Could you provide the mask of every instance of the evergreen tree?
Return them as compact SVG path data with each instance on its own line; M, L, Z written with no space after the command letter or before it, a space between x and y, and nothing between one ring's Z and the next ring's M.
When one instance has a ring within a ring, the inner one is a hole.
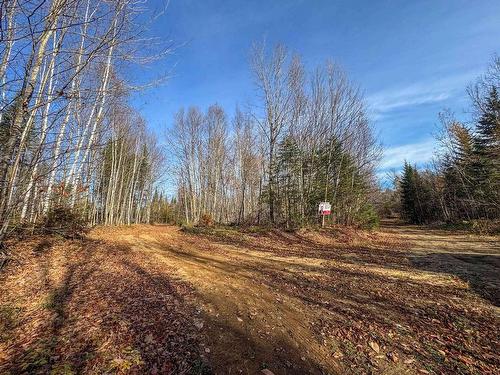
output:
M423 175L420 174L416 168L405 162L403 174L400 184L401 196L401 205L403 218L409 222L415 224L421 224L432 221L436 218L435 203L435 197L430 182L432 178L428 172Z
M419 219L418 214L416 208L417 203L416 180L416 171L409 163L405 162L403 173L400 183L401 195L400 193L402 215L404 219L412 223L419 223Z
M276 174L278 188L276 198L278 206L280 207L287 227L293 227L300 223L300 188L299 181L301 178L301 152L295 140L291 137L287 137L284 141L280 143L277 154L276 163Z
M482 113L476 127L476 133L474 139L475 146L474 153L475 154L474 173L476 190L476 195L484 209L483 212L488 217L497 216L500 208L500 101L497 88L492 87L482 109Z
M474 186L474 175L473 171L474 153L474 140L469 129L460 123L454 122L449 129L451 148L450 152L444 156L443 165L444 188L443 191L444 199L447 209L444 215L447 220L468 219L474 214L476 204L473 196Z
M446 151L438 155L437 159L441 168L436 172L429 170L420 173L412 166L405 164L403 175L398 185L400 196L402 217L412 223L423 223L435 220L456 222L464 220L491 219L500 219L500 111L499 84L500 62L497 57L491 70L468 90L478 117L473 128L469 128L452 119L444 118L444 136L440 140Z

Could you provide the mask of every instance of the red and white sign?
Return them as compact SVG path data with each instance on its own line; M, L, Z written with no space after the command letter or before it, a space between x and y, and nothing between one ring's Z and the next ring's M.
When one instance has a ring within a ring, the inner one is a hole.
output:
M318 210L320 215L330 215L331 213L331 204L328 202L322 202L319 204L319 208Z

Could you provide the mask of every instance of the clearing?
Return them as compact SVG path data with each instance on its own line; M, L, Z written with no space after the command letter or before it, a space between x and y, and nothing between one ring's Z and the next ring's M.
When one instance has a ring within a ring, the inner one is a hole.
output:
M71 241L58 238L34 238L9 244L12 259L3 268L0 274L0 373L99 374L103 373L152 374L259 374L265 368L276 374L337 374L352 373L415 374L492 374L499 373L500 247L497 237L478 236L385 223L381 230L371 233L342 228L320 231L289 232L218 228L183 232L177 227L140 225L128 227L95 229L87 240Z

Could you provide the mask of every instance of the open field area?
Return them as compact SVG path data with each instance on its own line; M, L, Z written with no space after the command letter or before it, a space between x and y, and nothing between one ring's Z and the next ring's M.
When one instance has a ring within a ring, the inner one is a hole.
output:
M183 232L178 227L141 225L126 227L95 229L86 240L72 241L45 237L10 244L11 259L0 272L0 373L100 374L104 373L137 374L256 374L267 368L275 374L415 374L494 374L500 371L499 345L500 299L500 246L497 237L481 237L386 223L381 230L372 233L341 229L290 233L279 231L212 229Z

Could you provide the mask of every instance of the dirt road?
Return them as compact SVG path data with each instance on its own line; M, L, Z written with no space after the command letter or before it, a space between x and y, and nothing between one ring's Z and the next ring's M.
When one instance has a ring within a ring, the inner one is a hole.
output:
M0 277L4 293L0 298L2 322L0 329L0 370L63 373L177 373L256 374L266 368L275 374L408 373L498 373L500 262L500 249L497 238L479 237L390 224L374 234L343 229L290 233L274 231L215 229L186 233L173 226L141 226L96 229L84 242L55 240L25 243L19 252L19 259L8 266Z

